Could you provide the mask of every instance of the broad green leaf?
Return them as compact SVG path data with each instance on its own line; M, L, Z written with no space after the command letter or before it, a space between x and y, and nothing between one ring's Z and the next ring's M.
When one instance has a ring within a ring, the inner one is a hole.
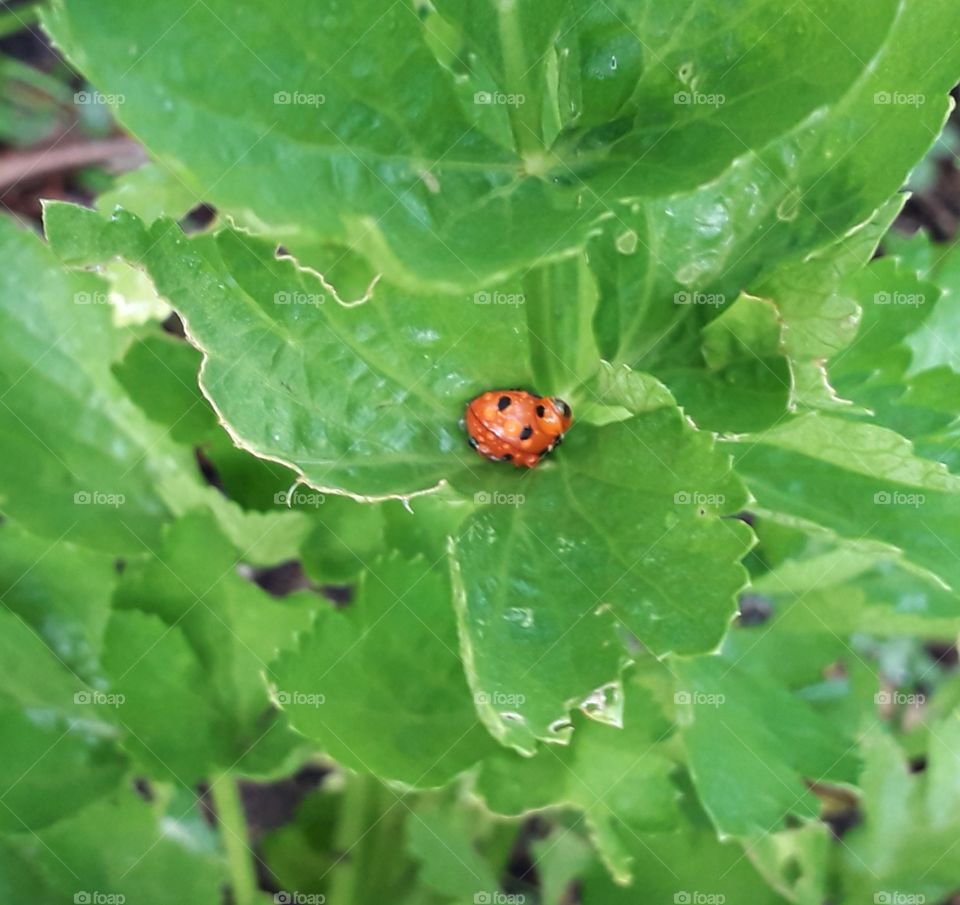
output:
M845 544L827 552L789 560L752 583L752 589L782 603L787 623L778 631L802 634L832 633L839 638L859 631L882 637L907 634L933 638L949 637L960 629L960 602L954 594L929 577L909 570L891 552L859 551Z
M703 805L721 834L754 838L778 830L791 815L812 820L818 815L817 799L805 782L852 781L856 764L853 744L803 702L775 684L761 683L722 658L701 658L676 661L673 665L677 678L676 704L691 775Z
M186 240L170 223L157 223L150 233L145 261L158 288L185 319L191 341L205 353L200 384L238 445L260 456L289 466L313 487L365 497L400 495L432 488L458 472L472 472L484 464L468 447L459 422L468 399L492 386L516 386L530 383L523 315L516 306L493 303L490 296L413 297L380 282L371 300L351 308L336 302L318 276L301 269L289 258L277 259L272 245L233 231ZM77 209L48 206L48 221L62 234L88 227L101 230L103 244L111 243L101 223ZM124 238L114 238L112 254L140 243L128 235L139 231L139 224L126 220ZM90 260L87 249L70 249L71 260ZM62 238L57 249L69 248L68 238Z
M58 656L22 617L5 609L0 614L0 803L0 833L29 833L73 813L118 786L126 766L104 712L114 704L104 693L88 686ZM46 569L33 580L34 594L41 585Z
M124 746L150 776L189 787L204 778L212 765L226 763L229 738L220 735L228 720L219 711L216 700L206 690L207 684L202 665L180 628L168 626L157 616L135 611L113 613L107 629L103 655L104 669L110 679L110 693L116 702L116 721L124 736Z
M296 634L308 628L314 609L328 605L308 592L276 600L236 573L240 553L221 535L211 517L197 514L184 517L168 530L163 546L151 559L127 568L117 593L115 614L108 633L107 661L114 684L130 699L119 715L132 732L132 745L139 742L178 778L190 770L201 771L205 763L256 774L273 770L288 754L295 741L282 718L273 712L268 694L269 664L281 650L294 647ZM183 725L190 726L190 745L182 745ZM172 722L164 731L161 727L160 713ZM183 752L182 767L172 760Z
M902 550L909 562L929 570L953 588L960 584L960 562L951 547L952 527L960 510L960 478L950 475L942 464L917 457L906 439L884 428L817 413L810 413L764 432L740 437L731 446L737 457L737 472L742 475L762 509L786 513L823 526L848 539L878 541Z
M93 902L109 896L109 901L160 905L173 899L184 902L218 902L226 869L219 858L194 847L178 815L164 816L154 807L141 800L131 790L99 802L71 818L35 833L0 839L0 895L5 901L57 905L64 902Z
M759 430L772 425L785 417L791 397L792 381L788 362L781 347L781 323L776 308L764 299L743 295L703 328L703 358L707 368L662 369L658 374L670 387L682 407L701 429L736 431Z
M534 738L557 739L566 734L564 716L597 689L616 679L621 654L616 631L628 631L654 652L702 653L717 647L734 612L733 594L743 585L744 574L737 562L750 545L746 526L720 517L736 513L745 502L742 489L708 436L693 430L675 407L660 407L606 426L575 425L556 459L491 493L479 493L476 500L485 503L464 525L452 548L458 578L456 599L469 678L475 693L482 696L481 715L499 739L529 751ZM630 405L629 395L608 395L610 404ZM690 550L698 550L696 573L688 567ZM705 572L713 577L707 586L697 577Z
M488 862L477 848L476 842L483 829L483 815L469 811L466 806L455 807L447 802L432 802L428 800L409 812L407 831L409 853L420 862L420 882L454 901L472 901L479 897L489 896L491 900L500 887L496 866Z
M149 163L133 171L121 175L110 190L96 198L97 210L109 215L119 208L129 211L149 222L164 216L178 218L185 215L203 199L190 189L168 168L161 163Z
M200 392L197 382L197 376L201 362L201 355L194 347L169 335L157 332L147 334L133 342L113 369L115 375L130 397L152 421L168 426L170 435L177 442L195 444L205 440L217 426L216 416Z
M627 689L621 727L592 724L580 718L569 747L541 746L536 756L529 759L513 752L502 751L483 760L478 780L478 792L494 812L514 815L548 808L571 807L583 813L588 832L601 857L617 881L628 882L631 876L633 840L637 834L673 829L677 823L679 793L670 778L674 765L665 753L663 741L672 731L649 692L632 683Z
M10 520L0 524L0 599L4 608L15 614L36 632L65 665L89 682L97 675L101 642L110 610L110 600L117 578L117 566L123 564L110 555L79 547L66 541L37 537Z
M955 866L949 853L958 833L957 806L960 795L960 772L957 761L957 747L960 742L960 725L955 715L930 727L933 743L926 772L911 777L905 756L894 740L877 730L868 735L864 744L866 764L863 779L863 808L866 820L845 839L842 873L843 894L852 898L881 894L891 890L901 890L937 902L956 888Z
M692 0L667 8L552 3L532 13L487 2L440 4L447 28L403 3L385 11L368 0L344 14L299 1L287 11L292 28L276 28L253 3L190 5L188 0L134 10L119 1L58 0L44 23L77 66L103 91L124 97L116 113L187 187L230 212L254 212L265 230L295 250L322 240L360 249L397 282L474 290L534 263L557 259L582 246L592 228L618 198L669 195L696 188L724 173L727 198L771 197L765 226L785 220L798 235L791 244L838 235L862 220L902 183L942 123L955 73L948 55L952 5L937 2L940 28L929 28L930 4L878 2L866 13L853 0L792 7L756 0L745 8L728 0L708 9ZM931 97L925 105L877 105L875 94L908 91ZM213 42L220 48L216 73L197 49ZM110 29L93 27L99 15Z
M336 759L351 768L418 787L439 786L472 765L494 746L477 718L460 659L445 561L431 562L422 557L410 561L396 554L376 559L362 576L356 598L343 611L321 610L313 629L302 637L298 650L281 658L270 670L276 677L276 699L290 717L292 725Z
M630 887L616 884L604 870L596 866L583 877L581 899L584 905L632 905L639 901L685 903L704 901L766 905L784 905L788 901L772 890L752 865L743 848L734 840L721 841L692 802L687 802L685 809L687 820L684 826L672 832L643 834L630 839L636 879Z
M48 712L25 709L0 701L0 833L29 833L69 816L104 795L118 788L126 771L127 763L111 735L93 721L86 723L61 717Z
M0 250L13 263L0 274L0 322L3 326L3 353L0 369L0 437L0 507L34 534L121 554L138 553L157 545L162 525L192 506L209 506L225 529L255 558L269 561L295 549L296 527L280 514L269 518L245 515L202 481L192 453L177 446L159 426L150 423L130 401L110 370L110 362L120 356L124 335L113 325L104 281L95 275L64 272L52 253L35 237L3 219L0 223ZM23 462L31 462L33 481L23 481Z

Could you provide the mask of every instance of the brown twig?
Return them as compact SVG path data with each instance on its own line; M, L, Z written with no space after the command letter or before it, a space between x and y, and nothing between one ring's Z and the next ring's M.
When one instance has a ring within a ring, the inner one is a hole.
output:
M52 174L76 169L97 164L110 164L112 168L119 171L132 169L146 161L146 156L141 145L134 140L124 137L54 146L44 149L10 153L0 158L0 195L22 182L32 181Z

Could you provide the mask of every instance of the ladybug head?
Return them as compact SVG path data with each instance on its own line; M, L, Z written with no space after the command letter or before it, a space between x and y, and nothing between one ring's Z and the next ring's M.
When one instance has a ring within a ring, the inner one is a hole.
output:
M539 406L537 411L542 427L555 436L561 435L566 432L572 421L572 412L569 405L563 400L557 397L552 397L544 400L545 405Z

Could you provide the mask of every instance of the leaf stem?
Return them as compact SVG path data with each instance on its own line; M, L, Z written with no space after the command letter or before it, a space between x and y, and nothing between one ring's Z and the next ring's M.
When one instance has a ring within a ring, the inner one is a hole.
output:
M340 858L332 872L328 899L332 902L354 903L358 901L357 893L362 865L361 849L368 828L368 817L371 811L371 804L376 798L376 780L371 776L359 773L347 774L335 839L335 847Z
M543 138L540 115L542 102L535 78L530 78L530 68L526 64L523 49L523 36L519 20L518 3L513 0L504 0L498 4L498 28L503 57L505 85L508 92L523 100L508 105L508 114L517 150L523 155L539 155L543 150Z
M227 858L234 905L253 905L257 896L257 884L253 854L249 842L249 836L236 778L227 770L212 779L210 790Z

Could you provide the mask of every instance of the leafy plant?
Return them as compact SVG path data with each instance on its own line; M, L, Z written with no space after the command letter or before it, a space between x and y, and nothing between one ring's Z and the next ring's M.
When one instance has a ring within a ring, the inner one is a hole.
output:
M957 830L957 677L930 652L960 631L960 363L954 346L960 251L887 233L906 196L898 193L942 131L960 72L958 7L944 0L636 3L527 2L291 3L276 11L252 2L56 0L41 13L44 29L153 158L88 208L48 201L42 238L0 221L0 441L2 678L0 700L0 885L9 901L214 901L226 885L234 902L365 902L785 902L936 901L960 889L951 849ZM562 448L531 471L486 461L469 448L460 420L468 400L487 390L521 386L568 400L576 418ZM246 818L241 797L311 761L325 777L283 826L265 831ZM292 593L269 594L271 568L296 560L303 569ZM196 230L183 217L202 200L217 210L213 225ZM197 807L197 789L216 815L215 834ZM347 587L336 607L317 590Z

